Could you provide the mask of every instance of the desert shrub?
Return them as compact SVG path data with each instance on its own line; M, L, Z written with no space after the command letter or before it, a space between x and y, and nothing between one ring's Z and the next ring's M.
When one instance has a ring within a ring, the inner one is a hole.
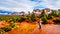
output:
M43 24L47 24L47 18L45 17L43 17L41 18L43 22L42 21Z
M18 26L13 20L11 23L10 21L10 25L13 29L14 28Z
M53 20L53 22L58 23L60 23L60 20L56 19L57 20Z
M50 14L49 13L47 19L52 19L54 17Z
M11 25L1 28L0 29L4 30L6 32L10 31L12 28L16 28L18 25L13 21L9 22L10 24Z
M41 14L41 17L40 17L42 20L44 25L45 24L47 23L47 16L44 10L43 11Z
M10 31L12 28L13 27L8 26L1 29L4 30L6 32Z
M33 12L32 14L28 14L27 17L28 21L31 22L36 21L35 14Z
M4 32L4 30L0 29L0 34L3 34Z
M20 16L20 18L17 18L17 21L20 22L24 21L26 18L26 16Z

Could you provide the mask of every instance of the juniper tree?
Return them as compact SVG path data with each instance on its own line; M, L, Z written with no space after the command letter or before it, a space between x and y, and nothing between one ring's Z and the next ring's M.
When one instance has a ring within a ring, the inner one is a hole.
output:
M44 9L43 10L41 14L41 18L44 24L45 23L47 22L47 16Z

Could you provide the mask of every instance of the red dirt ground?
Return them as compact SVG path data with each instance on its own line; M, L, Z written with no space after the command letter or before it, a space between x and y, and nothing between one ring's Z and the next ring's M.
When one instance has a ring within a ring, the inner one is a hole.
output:
M6 34L60 34L60 25L51 24L47 24L41 26L43 27L40 29L38 29L38 24L34 24L33 22L33 24L31 23L21 22L23 23L18 23L19 27L17 28L15 28L8 32L3 33Z

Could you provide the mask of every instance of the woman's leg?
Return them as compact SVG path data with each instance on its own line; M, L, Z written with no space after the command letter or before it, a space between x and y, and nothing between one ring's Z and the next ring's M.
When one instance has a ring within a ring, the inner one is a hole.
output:
M41 25L39 23L39 29L41 29Z

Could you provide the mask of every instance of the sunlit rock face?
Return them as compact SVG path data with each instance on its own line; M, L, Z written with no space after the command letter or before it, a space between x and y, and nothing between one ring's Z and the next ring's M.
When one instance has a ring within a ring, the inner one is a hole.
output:
M18 13L21 15L25 15L25 12L21 11L23 12Z
M51 13L52 12L51 9L47 8L45 8L45 11L47 15Z
M33 10L34 14L37 16L39 16L41 14L42 10L36 9L37 10Z
M42 10L36 9L32 11L34 12L36 16L39 16L42 12ZM44 10L47 15L51 13L52 12L50 8L45 8Z
M18 15L20 13L16 12L13 12L12 15Z
M51 13L52 11L48 12L46 12L47 15Z

